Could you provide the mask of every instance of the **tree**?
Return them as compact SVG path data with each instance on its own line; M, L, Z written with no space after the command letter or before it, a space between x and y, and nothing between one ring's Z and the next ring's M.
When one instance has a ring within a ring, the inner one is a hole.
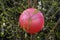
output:
M26 0L0 0L0 39L3 40L3 39L6 40L4 39L9 40L21 40L19 39L23 40L27 40L31 39L31 36L25 32L20 28L18 18L19 20L19 15L26 9L28 8L28 1ZM60 14L60 2L59 4L60 0L39 0L39 1L35 3L38 5L35 5L34 3L35 8L43 12L45 19L45 24L43 30L41 32L37 33L34 35L33 34L33 39L36 40L43 40L47 39L48 40L48 39L53 40L60 40L60 26L59 28L60 24L60 22L59 24L58 21L55 21L57 18L58 17L59 20L60 16L59 14L59 18L57 15L56 17L56 13L58 15L58 12ZM55 29L53 29L55 26L57 27ZM58 25L57 26L55 25L58 23ZM37 4L37 3L38 3L39 4ZM33 6L33 5L32 4L32 6ZM50 34L49 35L49 33L50 33ZM47 34L48 34L48 35L47 36Z

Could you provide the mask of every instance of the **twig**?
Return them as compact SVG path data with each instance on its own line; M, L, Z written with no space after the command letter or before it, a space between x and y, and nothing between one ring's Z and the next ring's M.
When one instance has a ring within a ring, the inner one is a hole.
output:
M30 5L30 0L28 0L28 9Z
M55 30L60 22L60 17L55 26L55 27L52 28L53 32ZM51 30L46 39L47 40L48 40L48 38L52 32Z
M35 5L37 5L37 0L34 0L34 4L33 4L35 8Z

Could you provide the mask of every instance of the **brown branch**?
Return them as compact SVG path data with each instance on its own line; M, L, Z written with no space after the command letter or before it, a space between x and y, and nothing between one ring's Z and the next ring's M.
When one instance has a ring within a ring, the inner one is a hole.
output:
M30 2L31 4L30 0L28 0L28 9L30 6Z
M57 27L60 22L60 17L59 19L55 25L50 32L46 38L46 40L48 40L48 38L50 35ZM53 30L53 31L52 32L52 30Z
M35 5L37 5L37 0L34 0L34 4L33 4L35 8Z

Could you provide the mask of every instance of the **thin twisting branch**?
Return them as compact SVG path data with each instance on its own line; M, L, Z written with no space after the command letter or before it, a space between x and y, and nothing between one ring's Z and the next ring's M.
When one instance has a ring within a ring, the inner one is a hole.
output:
M28 9L30 6L30 0L28 0Z
M52 29L54 31L57 27L60 22L60 17L59 19L55 25ZM48 40L48 38L52 32L51 30L50 32L46 38L46 40Z
M36 4L37 6L37 0L34 0L34 8L35 6Z
M60 22L60 17L59 19L55 26L52 30L55 30Z

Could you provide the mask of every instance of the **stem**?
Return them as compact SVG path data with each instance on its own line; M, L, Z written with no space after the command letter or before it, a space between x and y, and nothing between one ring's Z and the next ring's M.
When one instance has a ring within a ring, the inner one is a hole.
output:
M46 38L46 40L47 40L51 33L55 30L60 22L60 17L59 19L55 25L52 29L53 31L50 31L50 32Z

